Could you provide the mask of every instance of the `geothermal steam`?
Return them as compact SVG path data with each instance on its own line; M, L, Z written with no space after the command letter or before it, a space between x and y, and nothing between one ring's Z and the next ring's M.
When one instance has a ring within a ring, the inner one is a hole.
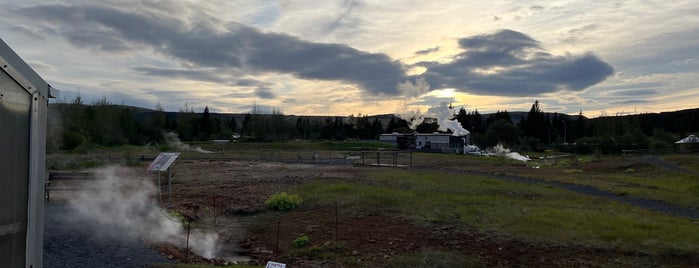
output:
M438 131L445 131L451 130L454 136L461 136L469 134L469 131L463 128L460 123L456 119L452 119L454 114L446 102L443 102L438 105L429 108L426 114L424 115L417 111L401 115L401 117L407 120L411 124L411 128L415 129L424 120L428 118L436 118L437 122L439 126Z
M167 243L184 248L186 237L186 231L180 222L167 215L165 211L161 209L152 197L157 193L157 187L146 178L140 177L135 174L123 175L128 174L128 170L113 167L97 171L99 180L95 182L98 191L84 192L78 197L68 201L70 209L75 213L70 216L97 222L96 236L118 239L122 237L139 238L156 243ZM216 256L218 235L194 230L190 233L189 242L190 249L195 253L203 257L211 259ZM117 176L117 172L122 176Z
M183 151L191 151L203 153L214 153L211 151L202 149L201 147L187 145L189 144L182 143L177 134L173 132L169 132L164 135L164 136L168 144L172 146L175 146L178 150Z
M492 154L499 156L505 157L524 162L530 161L530 158L527 156L523 156L520 154L516 152L512 152L508 149L504 148L501 144L498 144L490 150Z

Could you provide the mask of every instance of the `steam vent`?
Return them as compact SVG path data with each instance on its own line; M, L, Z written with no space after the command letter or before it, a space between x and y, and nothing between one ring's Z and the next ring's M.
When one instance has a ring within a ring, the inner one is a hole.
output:
M58 93L52 88L0 38L0 120L0 187L0 267L29 267L38 268L42 267L43 223L45 164L45 145L48 98Z

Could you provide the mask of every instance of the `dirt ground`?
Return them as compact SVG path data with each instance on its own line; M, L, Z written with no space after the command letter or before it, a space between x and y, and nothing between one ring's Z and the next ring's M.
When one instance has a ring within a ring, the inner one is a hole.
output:
M426 261L427 268L434 257L424 256L425 252L446 252L476 259L467 266L509 267L516 266L554 267L565 266L583 267L624 266L616 260L620 256L642 259L646 257L634 252L617 251L613 249L580 248L564 245L524 242L499 234L474 230L467 226L419 226L400 215L374 208L339 206L314 207L306 204L289 212L270 212L263 203L269 196L277 192L288 191L301 184L313 181L360 181L363 169L374 168L348 165L308 164L224 159L196 160L179 159L173 166L172 181L172 199L168 199L166 178L161 179L162 205L192 221L195 228L218 233L221 246L217 258L210 260L188 253L172 245L154 245L163 255L180 261L221 264L236 262L247 262L264 265L269 260L285 263L292 267L384 267L388 266L403 267L399 261L409 256ZM496 162L492 165L468 166L462 160L451 164L440 161L430 162L415 156L422 168L435 169L456 168L460 170L493 174L527 171L534 178L542 171L516 165L502 165ZM660 256L662 264L684 264L696 261L696 256ZM310 236L310 245L301 249L291 247L292 241L302 235ZM634 162L634 168L641 169L656 163L647 159ZM621 167L597 167L593 163L579 168L592 170L617 169ZM154 174L150 176L157 184Z
M181 160L176 165L173 182L173 208L200 223L200 227L214 229L220 233L227 246L226 253L233 255L238 254L248 257L242 259L261 264L269 260L280 261L294 267L323 267L332 266L374 267L405 256L418 256L426 250L463 253L482 261L477 265L506 267L517 266L614 266L616 256L627 256L636 254L632 252L617 252L607 249L582 249L564 245L546 244L533 244L508 238L498 234L478 232L467 227L457 229L446 226L418 226L399 216L388 213L379 213L350 211L343 207L312 207L304 206L287 213L265 213L264 201L275 192L286 191L300 184L315 180L351 181L365 167L291 164L287 163L231 161L193 161ZM301 235L309 235L312 241L310 249L302 252L289 247L293 239ZM239 260L223 256L214 263ZM669 262L678 256L670 256Z

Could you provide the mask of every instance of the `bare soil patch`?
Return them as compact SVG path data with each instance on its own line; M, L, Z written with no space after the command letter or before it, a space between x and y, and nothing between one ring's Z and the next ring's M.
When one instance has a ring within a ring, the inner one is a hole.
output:
M355 207L339 207L337 224L335 219L336 211L334 207L313 207L305 206L287 213L269 212L264 206L264 201L275 192L287 191L301 184L315 180L356 181L358 175L364 167L292 164L270 162L222 161L194 161L182 160L176 166L173 188L173 208L200 221L202 226L214 222L215 216L217 224L211 224L206 228L218 228L222 237L233 250L252 258L253 262L262 264L269 260L277 260L295 267L324 267L335 265L366 267L382 266L407 256L414 256L426 251L443 251L478 259L485 266L602 266L615 265L615 256L626 256L636 254L610 249L579 248L573 246L524 242L494 233L483 233L465 226L461 228L445 226L419 226L405 219L405 215L383 212L378 208L368 208L364 211ZM513 168L504 165L501 169L490 167L460 167L469 170L475 169L492 174L499 174ZM293 240L302 235L309 236L311 244L299 250L291 246Z

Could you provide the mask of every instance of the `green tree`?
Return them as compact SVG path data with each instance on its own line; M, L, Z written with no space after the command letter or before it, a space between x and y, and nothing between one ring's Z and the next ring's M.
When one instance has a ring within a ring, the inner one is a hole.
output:
M438 119L430 118L426 118L416 127L415 131L419 133L433 133L438 131L439 126L437 120Z
M525 120L521 120L520 127L526 136L538 139L542 141L549 141L549 122L546 117L546 115L542 112L540 108L539 102L537 99L532 106Z
M506 146L511 147L517 145L518 140L519 136L519 132L515 126L509 121L505 119L500 119L490 124L484 135L484 137L482 146L489 147L494 146L498 144L502 144Z
M213 124L209 111L208 104L204 109L201 117L199 121L199 129L197 137L198 137L198 140L202 140L204 141L209 140L211 135L213 132Z

